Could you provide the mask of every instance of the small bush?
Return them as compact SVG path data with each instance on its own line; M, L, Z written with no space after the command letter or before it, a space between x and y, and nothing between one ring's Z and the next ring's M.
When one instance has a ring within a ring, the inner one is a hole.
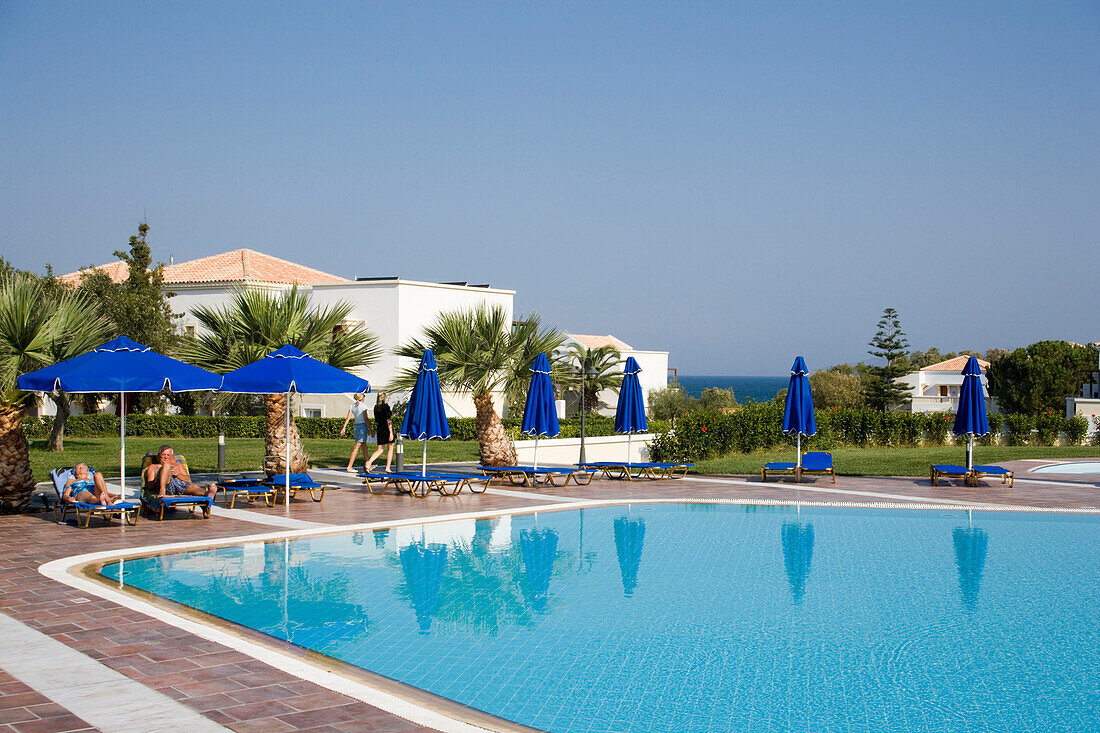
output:
M1032 433L1035 427L1035 420L1032 416L1020 414L1011 414L1004 417L1007 434L1007 441L1009 445L1017 446L1028 445L1032 439Z
M1065 420L1065 445L1074 446L1080 445L1084 440L1087 435L1089 426L1088 419L1081 415L1075 415Z
M1056 444L1060 434L1065 427L1067 421L1062 415L1051 410L1047 410L1036 417L1035 422L1036 433L1034 437L1035 444L1045 446L1052 446Z
M980 437L978 441L980 445L986 446L997 445L1003 432L1004 422L1003 416L998 413L988 413L988 419L990 434Z

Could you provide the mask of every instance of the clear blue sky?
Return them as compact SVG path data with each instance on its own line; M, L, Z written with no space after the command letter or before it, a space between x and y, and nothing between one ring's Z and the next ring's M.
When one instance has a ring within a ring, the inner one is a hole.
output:
M1099 340L1100 128L1100 5L1095 2L977 3L354 3L0 2L0 254L25 269L66 271L111 259L146 215L155 257L181 260L246 246L340 274L483 282L517 290L516 307L576 333L613 333L638 348L668 349L681 374L783 374L799 352L813 368L862 359L883 306L896 307L914 348L1009 348L1045 338Z

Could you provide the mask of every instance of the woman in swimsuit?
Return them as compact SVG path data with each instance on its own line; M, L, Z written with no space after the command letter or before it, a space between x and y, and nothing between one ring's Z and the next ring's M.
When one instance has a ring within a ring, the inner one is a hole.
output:
M65 502L80 502L104 505L114 503L118 498L109 493L102 475L97 472L91 471L85 463L78 463L73 467L72 474L66 483L62 498Z

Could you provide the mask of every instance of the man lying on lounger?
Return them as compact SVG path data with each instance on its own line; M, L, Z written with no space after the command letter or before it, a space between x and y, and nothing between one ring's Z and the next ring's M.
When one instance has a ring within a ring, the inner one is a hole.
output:
M105 482L101 474L90 470L86 463L78 463L73 467L71 476L66 482L62 497L65 502L82 502L92 504L108 505L116 502L119 497L109 494Z
M182 495L214 497L217 491L217 486L213 483L204 488L192 482L185 464L181 461L177 461L171 446L163 445L158 449L156 461L146 468L144 479L150 490L156 490L158 498Z

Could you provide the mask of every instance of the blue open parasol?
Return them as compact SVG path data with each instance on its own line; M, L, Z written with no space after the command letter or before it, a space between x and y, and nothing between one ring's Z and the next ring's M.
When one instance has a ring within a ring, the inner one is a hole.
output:
M533 435L535 439L535 451L533 467L537 469L537 457L538 441L541 436L552 437L560 433L559 421L557 417L554 390L550 377L551 371L549 361L544 353L540 353L531 366L532 376L527 395L521 427L522 434Z
M528 600L536 611L542 611L546 608L559 539L558 534L552 529L534 530L522 530L520 537L520 545L526 578L526 588Z
M285 416L286 434L285 485L288 489L285 493L287 506L289 506L290 466L290 425L291 393L306 394L326 394L370 392L370 386L367 380L315 359L294 346L286 345L260 359L224 375L220 392L258 394L286 393Z
M953 428L954 435L967 435L966 467L969 472L973 467L973 441L975 435L986 435L990 433L985 402L984 392L981 381L982 371L976 357L970 356L961 372L964 377L960 392L959 405Z
M419 368L419 372L407 405L401 430L401 434L408 438L423 441L422 475L426 475L426 453L428 440L449 438L450 432L442 397L435 359L431 350L425 350Z
M414 542L399 550L400 562L421 634L428 634L438 605L438 599L448 558L447 545L435 543L426 546L420 542Z
M59 389L71 393L89 393L102 392L119 394L120 431L120 479L122 499L125 499L125 438L126 424L125 393L138 392L159 392L165 389L175 392L209 390L217 390L223 380L220 376L153 351L148 347L124 336L120 336L82 355L21 376L17 380L18 387L23 390L49 392Z
M631 462L630 446L632 434L645 432L648 426L645 409L644 399L638 375L642 370L635 358L632 356L627 358L624 368L624 377L619 391L614 426L614 431L621 434L625 432L628 436L627 464Z
M622 582L625 596L631 597L638 584L638 573L644 544L645 530L645 522L641 519L634 519L624 516L614 520L614 538Z
M817 434L812 392L808 377L808 370L802 356L798 356L793 364L786 398L782 426L782 432L796 435L797 465L800 469L802 463L801 444L801 437Z

